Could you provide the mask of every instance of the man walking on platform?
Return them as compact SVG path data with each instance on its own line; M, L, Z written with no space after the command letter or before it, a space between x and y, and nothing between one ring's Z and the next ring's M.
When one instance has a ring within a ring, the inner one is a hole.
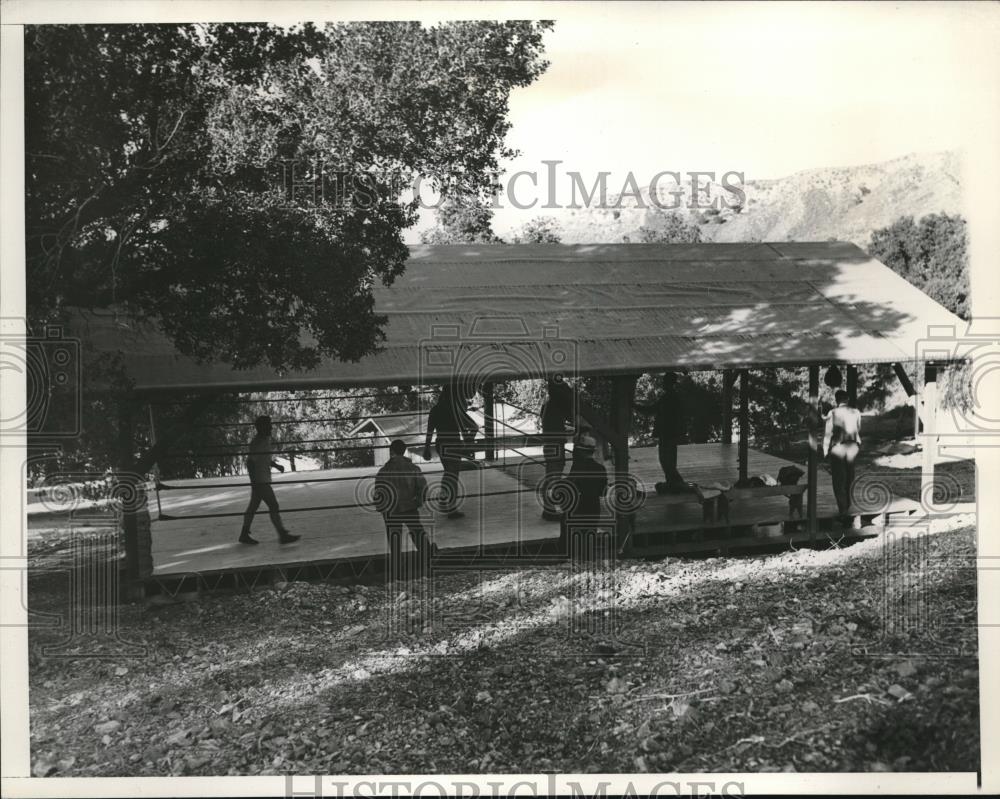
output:
M459 480L458 476L468 445L472 443L478 430L478 425L466 412L467 395L457 386L449 385L444 387L438 400L428 414L426 437L423 455L425 460L430 460L432 438L436 432L435 445L444 470L441 482L440 510L451 520L466 515L457 508Z
M633 403L634 409L642 413L654 413L653 436L658 439L658 451L659 461L665 477L665 490L670 491L679 491L685 489L685 483L677 468L678 444L684 438L685 426L682 405L679 397L675 390L677 375L672 372L666 372L662 378L663 395L654 402Z
M562 517L551 498L551 487L562 475L566 459L565 447L568 433L573 431L565 426L574 424L574 397L572 388L564 381L561 375L557 375L548 381L548 396L541 409L541 419L543 438L543 450L545 462L545 474L542 493L543 511L543 518L550 521L560 520Z
M837 406L831 410L827 417L823 448L824 455L828 457L831 470L834 492L842 523L847 523L850 515L851 491L855 475L855 462L861 446L860 427L861 413L848 404L849 396L847 391L839 390L835 394Z
M438 547L431 543L422 522L420 510L426 492L427 482L421 470L406 455L406 444L403 440L397 439L390 443L390 458L376 474L375 499L376 508L383 514L389 543L389 551L398 572L398 559L403 525L407 527L412 543L420 555L421 564L426 566Z
M284 544L296 541L300 536L289 533L285 528L279 514L279 506L271 484L271 467L277 468L283 474L284 468L273 459L274 451L271 439L272 425L270 416L259 416L254 423L257 433L250 443L247 464L251 487L251 498L244 515L243 527L239 539L240 543L254 545L260 543L251 536L251 524L262 500L268 508L271 521L279 536L280 543Z

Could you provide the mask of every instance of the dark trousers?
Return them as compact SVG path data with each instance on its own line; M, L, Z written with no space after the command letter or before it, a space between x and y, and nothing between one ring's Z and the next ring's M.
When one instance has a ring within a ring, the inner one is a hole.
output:
M677 468L678 454L678 446L676 441L664 440L659 440L658 449L659 462L663 471L666 483L672 487L683 485L684 481Z
M393 536L401 537L404 525L407 529L411 540L415 548L419 551L429 546L428 536L418 510L414 510L409 512L384 514L386 530L391 542Z
M252 483L250 500L244 515L242 534L249 534L253 520L259 505L263 501L267 507L271 521L276 531L281 535L286 532L279 514L279 504L270 483Z
M458 476L462 465L462 459L459 454L462 449L462 445L453 443L442 443L438 442L435 447L440 458L444 472L441 481L440 502L439 509L446 514L457 510L458 502L459 480Z
M577 512L564 515L560 526L559 549L562 554L569 555L583 551L589 545L584 542L591 542L604 531L609 531L608 520L602 517L599 508L597 510L589 509L588 513Z
M411 540L418 553L419 564L422 569L426 569L430 561L433 547L419 513L419 508L408 512L384 514L389 551L391 573L396 575L400 574L401 548L401 539L404 525L407 529Z
M828 456L834 491L839 513L843 516L849 515L851 501L851 491L855 476L855 460L859 452L859 445L855 442L843 442L831 447Z
M543 508L546 512L555 513L557 509L551 497L552 488L555 483L562 475L566 463L565 442L565 436L547 434L543 448L545 466L544 489L542 493Z

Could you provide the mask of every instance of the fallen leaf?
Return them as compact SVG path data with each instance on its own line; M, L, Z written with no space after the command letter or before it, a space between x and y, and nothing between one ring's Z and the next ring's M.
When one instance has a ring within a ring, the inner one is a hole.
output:
M899 676L905 678L914 676L917 672L917 669L912 660L904 660L894 665L894 669Z
M99 734L106 735L114 732L121 728L121 722L116 720L111 720L106 722L95 725L94 730Z
M912 694L905 688L897 684L894 684L887 689L889 694L896 698L901 702L906 700L912 698Z
M190 745L191 741L190 742L191 731L187 729L183 729L169 736L166 740L167 744L172 746L181 745Z

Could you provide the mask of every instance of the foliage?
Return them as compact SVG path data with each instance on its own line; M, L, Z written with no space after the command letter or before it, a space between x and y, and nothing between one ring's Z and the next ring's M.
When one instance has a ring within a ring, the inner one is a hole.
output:
M425 244L499 244L503 241L493 233L492 226L493 208L479 196L468 192L455 191L443 198L436 210L437 223L436 227L421 232L421 241Z
M37 26L26 29L25 67L28 310L34 326L56 318L63 307L117 305L134 316L159 319L182 353L245 367L264 362L276 368L314 367L322 355L354 360L378 347L381 321L374 313L370 294L376 279L388 284L402 271L406 255L400 232L416 220L416 202L400 202L401 191L417 174L473 191L485 190L500 158L513 154L505 145L509 91L532 82L547 66L540 56L545 22L455 22L427 28L413 21L281 28L265 25L206 25ZM343 190L335 201L282 187L290 165L300 179L324 186L332 173Z
M932 214L922 218L917 224L911 215L902 217L891 225L873 232L868 250L871 255L885 264L936 301L963 319L970 319L969 276L966 221L960 215Z
M547 67L540 54L546 22L460 22L428 27L415 23L373 23L283 28L261 24L206 25L34 26L25 31L27 307L30 333L63 319L67 308L115 306L126 324L155 319L182 353L231 363L239 369L263 363L280 370L314 367L324 355L352 361L372 351L381 339L381 319L374 314L372 289L378 279L388 284L402 271L407 253L400 232L416 220L416 204L399 200L416 175L477 192L489 186L499 158L513 154L504 146L509 92L534 80ZM87 389L102 364L84 360L84 434L41 469L114 466L119 405ZM206 421L247 423L245 415L211 411ZM238 443L214 433L198 443L222 448ZM207 473L226 472L228 460L212 461ZM202 471L192 462L187 473Z
M558 223L553 217L543 217L536 218L524 224L518 232L514 234L513 243L518 244L538 244L561 243L561 236Z
M912 216L904 216L891 225L873 232L868 252L939 303L963 319L970 320L971 310L966 220L960 215L930 214L916 223ZM957 365L949 368L942 377L941 407L967 412L971 409L970 366Z
M674 211L657 214L653 219L653 225L640 227L639 231L641 243L700 243L702 239L701 232L697 225L687 222L681 215Z
M367 416L419 409L419 395L406 387L402 389L387 389L375 396L372 390L253 393L249 395L221 398L207 408L197 421L160 464L163 477L196 477L245 473L245 455L249 441L254 435L253 420L261 414L272 416L273 432L272 437L281 458L291 451L298 457L307 457L317 461L322 468L372 464L372 448L349 437L349 431ZM188 398L183 398L179 403L156 408L158 431L168 429L176 420Z

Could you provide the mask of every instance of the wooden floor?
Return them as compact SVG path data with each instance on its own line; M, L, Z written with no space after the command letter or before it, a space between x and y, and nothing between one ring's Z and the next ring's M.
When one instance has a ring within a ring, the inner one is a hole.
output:
M162 512L176 519L157 522L157 504L151 503L154 575L198 573L272 565L313 563L384 554L387 539L381 516L372 509L356 507L357 503L369 502L376 468L357 468L275 475L274 486L286 527L303 538L291 544L280 546L263 504L251 528L260 545L250 547L237 542L242 516L215 518L191 518L205 514L228 513L243 514L249 495L245 477L167 482L183 488L158 492ZM425 526L441 549L472 548L521 541L536 541L558 536L559 523L543 521L534 491L500 468L463 471L459 477L466 497L460 506L466 517L452 520L424 509ZM440 464L422 464L433 494L440 480ZM300 483L296 480L326 480L330 478L351 478L327 482ZM327 510L298 510L341 505L352 507ZM403 547L413 549L407 539Z
M386 543L382 519L373 509L359 508L356 503L369 501L375 468L359 468L275 475L274 485L287 529L302 536L298 542L281 546L262 505L252 528L260 546L240 545L237 540L249 492L245 477L166 482L176 488L159 491L159 503L151 502L154 576L212 573L267 566L333 562L346 559L384 555ZM461 505L466 517L453 520L425 511L425 523L441 550L469 550L514 542L534 543L559 536L559 523L541 520L541 508L533 488L545 470L537 461L530 461L501 468L462 471L461 481L466 497ZM631 451L630 471L647 493L636 515L636 535L704 528L701 506L696 501L673 504L653 491L654 483L662 479L655 448L638 448ZM678 467L686 481L702 484L736 480L736 445L694 444L679 447ZM730 523L733 527L788 520L787 498L770 497L731 503ZM833 518L837 513L829 475L821 469L818 482L819 518ZM750 449L749 474L774 474L789 462ZM908 500L895 500L890 508L856 509L861 513L913 511L918 505ZM422 464L433 492L440 480L439 464ZM237 514L219 518L197 518L209 514ZM158 508L172 519L158 521ZM314 508L344 505L350 507L320 510Z

